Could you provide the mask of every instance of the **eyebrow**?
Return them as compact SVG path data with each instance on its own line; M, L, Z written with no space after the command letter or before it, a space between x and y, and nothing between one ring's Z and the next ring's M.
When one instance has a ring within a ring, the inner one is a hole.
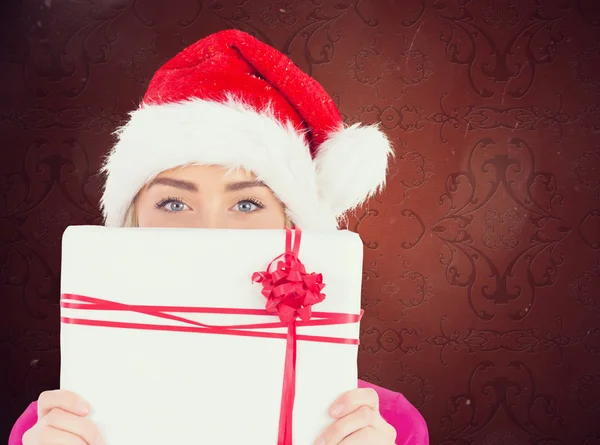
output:
M227 192L228 191L237 191L242 190L247 188L260 187L267 187L266 184L261 181L255 180L253 181L243 181L231 183L227 184L225 188Z
M162 177L158 177L153 180L148 186L148 189L155 185L163 185L177 188L189 191L196 192L198 191L198 187L193 183L188 181L170 178Z
M147 186L150 188L155 185L164 185L188 191L197 192L199 188L193 182L165 177L157 177ZM252 181L243 181L228 183L225 187L225 191L239 191L247 188L260 187L268 187L261 181L256 180Z

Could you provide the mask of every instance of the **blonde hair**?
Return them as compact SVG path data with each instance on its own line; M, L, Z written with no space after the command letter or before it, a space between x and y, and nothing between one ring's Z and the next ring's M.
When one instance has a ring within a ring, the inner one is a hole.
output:
M139 225L136 208L136 199L134 199L130 205L126 213L125 218L123 223L123 227L138 227Z
M130 205L126 213L125 218L123 223L123 227L139 227L139 223L137 215L136 207L137 195ZM284 227L289 228L295 226L289 215L286 208L284 206L285 222Z

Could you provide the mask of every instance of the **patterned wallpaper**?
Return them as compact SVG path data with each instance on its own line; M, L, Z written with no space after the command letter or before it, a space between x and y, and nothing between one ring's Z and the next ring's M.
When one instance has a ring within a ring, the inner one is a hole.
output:
M232 27L247 31L286 53L304 70L318 79L336 100L347 123L380 121L397 148L387 191L350 217L349 227L359 232L365 243L364 310L359 366L361 378L403 393L427 419L433 444L513 445L524 444L600 444L600 73L600 5L593 0L171 0L5 0L0 8L0 391L0 437L6 437L15 418L43 390L58 386L59 366L58 306L61 234L67 225L100 223L98 166L113 140L111 133L137 104L154 70L183 47L213 32Z

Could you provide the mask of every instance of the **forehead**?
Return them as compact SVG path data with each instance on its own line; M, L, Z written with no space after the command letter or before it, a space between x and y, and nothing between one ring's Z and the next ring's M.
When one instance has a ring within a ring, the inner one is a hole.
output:
M202 165L188 165L179 167L161 172L157 177L163 177L181 179L195 181L208 181L212 182L219 181L226 182L249 181L257 179L253 173L241 168L228 169L222 166Z

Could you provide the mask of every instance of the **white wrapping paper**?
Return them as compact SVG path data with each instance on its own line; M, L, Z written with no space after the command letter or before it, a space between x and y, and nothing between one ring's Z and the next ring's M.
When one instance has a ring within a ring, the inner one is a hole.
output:
M93 405L92 418L98 425L108 445L208 444L213 445L277 445L286 339L260 338L193 332L183 332L81 325L62 322L61 327L61 387L78 393ZM285 230L132 229L81 226L68 228L63 239L61 293L80 295L128 305L264 309L265 301L260 285L251 283L252 273L265 270L269 262L285 251ZM331 421L326 410L338 396L357 386L356 345L313 342L298 340L296 394L293 415L293 445L310 445ZM349 232L303 232L299 256L308 271L323 273L325 300L314 307L314 311L360 314L362 244L358 236ZM86 319L154 325L189 326L181 322L129 311L96 311L61 308L62 319ZM265 316L170 313L211 325L265 323ZM298 334L358 339L360 325L353 323L343 325L298 327ZM285 327L262 331L286 333Z

